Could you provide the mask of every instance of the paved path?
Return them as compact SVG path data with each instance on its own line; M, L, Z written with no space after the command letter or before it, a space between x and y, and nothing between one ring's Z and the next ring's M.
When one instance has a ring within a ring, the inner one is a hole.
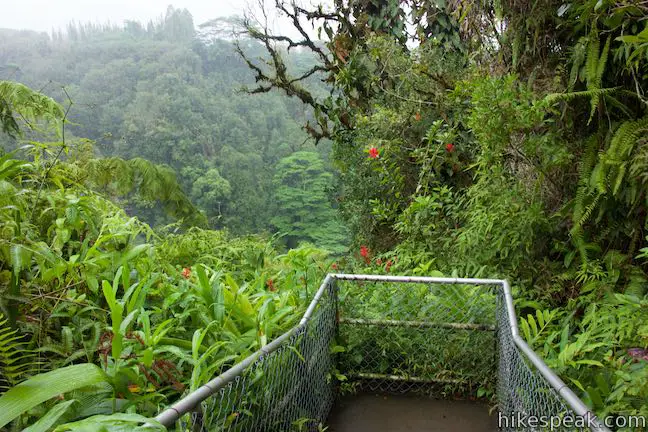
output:
M465 432L492 432L497 431L497 421L496 412L489 416L489 410L487 405L481 403L465 401L439 400L409 396L401 396L363 394L344 397L333 409L329 419L327 432Z

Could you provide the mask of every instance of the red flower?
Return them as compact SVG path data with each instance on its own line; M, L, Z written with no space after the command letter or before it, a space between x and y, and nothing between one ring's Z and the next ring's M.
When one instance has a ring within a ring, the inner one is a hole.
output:
M339 267L337 263L334 262L331 266L332 269L334 270L338 270Z
M369 157L373 159L375 159L379 157L379 152L377 148L373 146L369 149Z
M415 119L416 121L420 121L421 119L422 118L420 113L418 111L415 115Z
M392 265L393 264L391 259L387 261L385 268L386 272L389 272Z
M380 266L382 265L382 259L378 258L377 260L376 258L376 264Z
M272 279L268 279L266 282L266 285L270 292L271 291L273 292L277 290L276 289L274 285L274 283Z
M364 260L367 265L370 264L369 249L365 246L361 246L360 249L360 254L364 259Z
M186 279L189 279L191 275L191 269L186 267L185 267L182 272L182 276Z
M445 147L448 152L451 153L454 151L454 147L456 147L451 143L447 143Z

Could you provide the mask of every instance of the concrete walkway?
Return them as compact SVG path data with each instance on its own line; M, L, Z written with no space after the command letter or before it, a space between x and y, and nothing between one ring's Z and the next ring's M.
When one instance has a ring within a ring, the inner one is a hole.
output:
M409 396L361 394L342 398L333 409L329 419L327 432L429 432L492 432L497 431L497 419L495 411L491 417L487 405L481 403L465 401L439 400Z

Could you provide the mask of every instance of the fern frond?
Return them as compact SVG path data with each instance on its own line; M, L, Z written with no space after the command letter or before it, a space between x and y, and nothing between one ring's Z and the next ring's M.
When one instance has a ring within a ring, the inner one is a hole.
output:
M600 88L600 85L596 86L597 75L599 69L598 65L599 61L600 43L599 36L596 27L591 31L587 49L587 53L585 65L585 73L587 86L588 90L598 88Z
M12 136L16 136L20 134L20 126L16 118L17 117L21 118L31 129L34 126L29 122L40 119L48 121L54 121L61 120L64 116L64 110L58 103L51 98L31 89L24 85L16 82L0 80L0 123L2 131Z
M634 152L639 139L644 136L648 130L648 116L632 121L626 121L620 125L613 136L609 147L604 156L605 164L605 168L611 181L614 186L612 191L614 196L618 196L622 189L621 186L625 179L628 166L628 163L632 163L629 170L633 178L646 178L648 175L648 167L645 163L644 158L631 158Z
M606 153L610 160L626 160L631 154L637 141L646 130L648 127L648 115L640 119L632 121L626 121L619 126L613 137L609 148Z
M608 171L606 168L605 154L601 154L599 157L599 162L592 171L590 178L590 183L589 183L591 190L601 195L606 194L608 190Z
M582 263L588 263L588 257L583 227L590 219L603 194L598 187L592 185L592 179L597 177L600 170L600 164L596 163L599 158L599 142L596 136L592 136L585 142L585 151L578 169L579 173L578 187L573 202L572 220L573 226L569 233L571 240L579 252Z
M590 50L590 57L594 55L597 59L596 62L592 62L590 66L593 70L588 69L588 80L587 84L588 90L599 90L602 85L602 77L604 73L609 51L611 37L608 38L599 59L598 54L598 48L600 44L597 37L597 41L592 45L596 47ZM599 105L601 95L595 92L590 101L590 115L588 121L588 125L591 121ZM596 52L592 51L596 48Z
M550 104L559 101L569 102L579 97L598 98L618 92L622 92L623 91L621 87L613 87L609 88L601 88L575 92L557 93L548 94L545 98L545 101Z
M201 213L191 202L178 182L175 171L167 165L159 165L142 158L135 158L127 160L116 157L98 158L86 161L84 166L89 174L88 178L91 187L108 190L117 195L124 196L132 193L138 195L143 199L150 202L158 201L165 206L168 213L177 218L192 218L199 224L203 223Z
M0 312L0 392L4 392L8 388L17 384L38 371L40 364L32 350L27 350L17 330L10 327L7 319Z
M638 298L642 298L648 290L648 282L644 274L639 270L637 269L632 271L627 284L624 291L624 294L634 296Z
M607 63L610 45L611 41L611 37L609 35L602 51L599 59L597 63L597 68L596 72L595 81L596 88L601 88L602 84L602 80L605 70Z
M577 216L581 216L576 219L573 227L570 232L570 235L573 237L579 233L582 229L585 223L586 223L590 220L594 210L595 210L603 194L597 194L591 202L580 211L580 215L574 215Z

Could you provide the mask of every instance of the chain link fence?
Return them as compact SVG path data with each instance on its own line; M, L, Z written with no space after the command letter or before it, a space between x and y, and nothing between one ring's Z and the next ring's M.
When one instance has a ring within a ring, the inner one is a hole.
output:
M540 419L546 419L549 423L549 428L536 430L569 430L578 431L601 430L605 429L596 429L596 418L592 415L586 415L593 427L579 425L574 422L568 423L564 419L569 417L575 420L576 414L566 401L550 383L519 349L514 340L504 291L499 288L497 296L498 345L497 390L497 403L502 431L532 430L524 427L523 421L532 417ZM551 429L552 422L556 425L561 424L560 429Z
M295 431L316 431L322 427L334 402L334 384L331 374L333 367L330 348L336 329L336 310L337 306L334 280L328 276L317 293L300 324L256 353L177 403L155 418L172 430L199 432L244 431L274 432Z
M160 414L156 419L166 426L185 431L317 431L325 429L325 423L338 391L366 390L393 393L415 393L438 398L487 396L496 401L503 431L533 431L550 430L549 427L529 427L519 421L532 416L554 420L578 416L587 419L588 426L561 427L553 430L583 430L606 431L587 408L520 338L510 290L506 281L470 279L348 275L327 275L299 325Z
M347 349L339 358L339 370L359 387L374 391L397 393L413 392L438 397L452 397L494 388L496 376L495 297L492 289L465 285L429 285L417 283L402 283L340 280L340 311L339 332L341 344Z

